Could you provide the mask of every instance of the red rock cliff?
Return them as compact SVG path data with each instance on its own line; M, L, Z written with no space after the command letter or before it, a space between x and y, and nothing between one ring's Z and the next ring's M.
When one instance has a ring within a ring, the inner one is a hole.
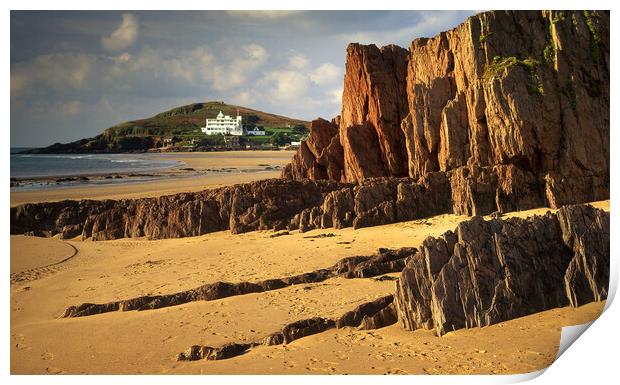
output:
M408 50L391 45L382 48L352 44L348 46L342 110L339 123L339 134L331 139L334 153L343 155L331 163L324 158L321 168L333 170L331 175L320 174L330 179L355 182L371 177L386 176L419 178L430 172L444 172L449 177L454 213L473 214L521 209L543 204L555 207L571 203L609 198L609 13L594 11L490 11L473 16L456 28L429 39L423 38L414 40ZM292 175L289 170L299 164L297 158L283 175L290 178L314 178L309 173ZM307 150L302 144L300 154Z

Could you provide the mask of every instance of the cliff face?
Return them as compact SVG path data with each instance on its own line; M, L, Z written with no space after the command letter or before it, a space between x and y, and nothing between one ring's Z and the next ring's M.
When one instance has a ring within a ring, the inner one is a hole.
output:
M609 213L587 205L563 206L557 213L523 219L519 218L484 220L478 216L459 224L455 232L449 231L439 238L427 237L420 249L410 258L397 283L395 302L399 321L404 328L411 330L422 328L435 330L440 335L456 329L487 326L499 322L556 307L577 306L607 298L609 275Z
M343 154L343 163L335 162L331 168L343 170L326 178L355 182L371 177L384 176L420 178L430 172L444 172L450 181L454 212L468 215L527 208L539 205L557 207L569 203L606 199L609 193L609 12L492 11L473 16L456 28L430 39L415 39L407 50L392 45L381 48L351 44L348 49L338 141ZM312 175L292 175L285 171L284 176L296 179Z
M401 121L408 113L407 95L404 87L407 75L408 51L400 47L391 45L378 49L375 45L365 46L351 43L348 48L342 100L343 106L340 121L340 139L344 152L344 180L351 182L369 177L390 176L402 177L407 175L407 160L405 150L405 139L400 128Z

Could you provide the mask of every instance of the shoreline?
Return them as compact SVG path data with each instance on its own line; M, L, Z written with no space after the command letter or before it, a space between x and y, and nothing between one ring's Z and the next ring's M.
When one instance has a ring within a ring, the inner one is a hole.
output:
M72 175L69 180L59 181L62 177L29 178L34 183L46 183L45 187L28 189L10 189L11 207L21 204L84 199L115 199L153 197L183 192L191 192L258 180L278 177L283 166L291 160L294 151L262 151L192 152L154 155L153 159L182 162L181 166L151 171L139 171L127 173L114 172L104 175ZM89 179L81 180L82 176Z

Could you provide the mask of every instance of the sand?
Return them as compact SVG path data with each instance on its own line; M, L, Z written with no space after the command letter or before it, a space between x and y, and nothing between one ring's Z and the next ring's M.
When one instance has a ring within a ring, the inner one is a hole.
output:
M33 203L51 201L87 199L114 199L152 197L173 194L181 192L191 192L263 179L279 177L281 170L266 170L266 167L278 166L282 167L291 160L294 152L290 151L232 151L228 152L205 152L171 153L152 155L161 158L184 161L186 165L182 168L190 167L199 173L208 169L235 168L229 172L221 172L210 175L193 176L194 172L188 172L189 176L168 176L162 179L151 181L131 182L103 185L84 185L73 187L50 188L32 191L11 192L11 206L27 203ZM248 171L241 174L241 170Z
M10 263L10 271L12 274L59 264L75 255L76 251L75 247L61 240L35 237L28 237L28 242L10 242L10 254L18 256L20 258L11 258Z
M285 346L259 347L239 357L221 361L177 362L176 354L195 344L218 345L228 342L252 341L277 330L285 323L313 316L337 317L361 303L394 292L394 281L334 278L321 283L294 286L278 290L146 311L115 312L73 319L58 319L66 307L86 302L104 302L148 294L170 293L217 281L255 281L297 274L328 266L345 256L370 254L380 247L418 246L426 236L440 234L467 218L453 215L443 215L432 218L361 229L326 229L271 238L269 231L233 235L226 231L188 238L163 240L127 239L101 242L31 238L24 236L11 236L11 264L24 269L23 280L11 284L11 373L120 373L317 374L332 373L365 374L401 373L525 373L544 368L552 363L556 355L562 326L584 323L598 317L604 303L592 303L576 309L564 308L547 311L483 328L456 331L439 338L429 331L408 332L395 325L372 331L359 331L353 328L332 330L295 341ZM38 265L65 258L67 249L60 246L63 242L79 250L75 256L48 271L33 273ZM520 216L545 213L546 208L516 213ZM609 200L594 205L609 210ZM319 234L335 234L325 238L307 238ZM26 252L27 246L42 253Z

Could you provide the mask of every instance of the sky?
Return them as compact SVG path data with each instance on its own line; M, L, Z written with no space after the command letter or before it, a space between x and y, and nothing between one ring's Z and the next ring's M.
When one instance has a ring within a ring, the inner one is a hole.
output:
M190 103L216 100L300 119L331 118L340 112L346 48L349 42L378 45L396 44L407 48L414 38L434 36L463 22L474 11L11 11L11 91L11 147L35 147L95 136L108 127L124 121L149 117L170 108Z

